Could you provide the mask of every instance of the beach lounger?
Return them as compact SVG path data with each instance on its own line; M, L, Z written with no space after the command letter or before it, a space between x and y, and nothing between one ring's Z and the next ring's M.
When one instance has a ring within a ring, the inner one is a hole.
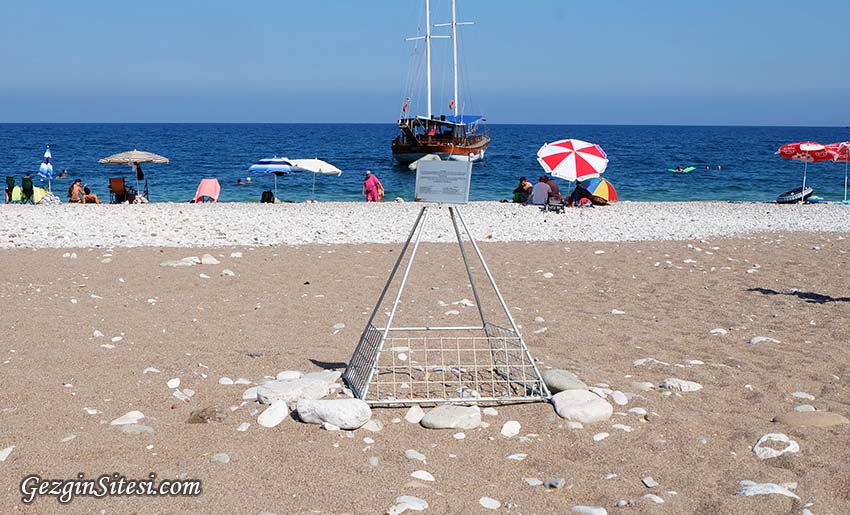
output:
M5 201L7 204L12 202L12 196L15 186L15 178L12 176L6 176L5 193Z
M110 202L114 204L118 203L122 203L126 201L131 202L135 199L136 191L131 187L126 185L124 178L109 178Z
M23 177L21 185L22 197L21 202L25 204L26 203L34 204L33 196L34 194L32 179L28 177Z
M198 203L209 201L212 202L217 202L221 188L219 182L216 178L206 178L201 180L192 201Z

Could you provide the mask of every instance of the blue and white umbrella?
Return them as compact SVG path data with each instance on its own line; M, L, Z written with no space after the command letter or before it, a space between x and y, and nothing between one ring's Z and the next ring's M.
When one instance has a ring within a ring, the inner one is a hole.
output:
M53 167L52 156L48 145L43 157L43 161L39 168L38 175L42 178L48 180L48 190L50 190L50 181L53 177Z
M261 173L274 174L275 178L274 185L274 192L276 198L277 196L277 177L288 174L294 173L297 171L293 168L293 164L286 158L274 157L272 158L261 159L250 166L248 170L249 173Z

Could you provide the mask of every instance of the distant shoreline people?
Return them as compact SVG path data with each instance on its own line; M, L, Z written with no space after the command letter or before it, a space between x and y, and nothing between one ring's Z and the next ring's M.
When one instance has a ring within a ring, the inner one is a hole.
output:
M244 185L244 184L241 178L238 178L236 182L236 185L239 186Z
M721 165L717 165L717 171L721 171L722 169Z
M518 186L513 190L513 203L526 203L531 194L532 185L526 178L525 176L520 177Z
M72 184L69 188L68 193L69 203L81 203L83 199L84 191L85 186L81 185L82 180L78 178L74 180Z
M68 174L68 173L67 169L63 169L62 172L55 178L66 178Z
M384 189L378 178L369 170L366 170L361 194L366 196L366 202L380 202L384 195Z
M83 190L84 194L82 198L82 204L102 204L96 194L92 193L90 189L86 186Z

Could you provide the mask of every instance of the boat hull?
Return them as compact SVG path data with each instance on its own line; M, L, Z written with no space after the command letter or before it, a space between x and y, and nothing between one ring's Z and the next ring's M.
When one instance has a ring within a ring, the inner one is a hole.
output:
M490 140L486 135L464 144L446 143L429 143L409 144L394 142L392 146L393 157L401 164L409 164L429 154L437 154L442 160L477 161L483 159Z

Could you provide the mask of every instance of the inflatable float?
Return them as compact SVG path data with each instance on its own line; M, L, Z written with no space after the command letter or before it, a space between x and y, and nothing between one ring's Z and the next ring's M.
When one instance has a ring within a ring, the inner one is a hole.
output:
M813 190L812 188L807 186L805 189L801 188L797 188L786 192L777 197L776 202L780 204L791 204L800 202L805 200L812 196Z
M668 169L668 171L675 173L688 173L692 172L697 168L695 167L692 166L685 168L680 171L678 171L675 169Z

